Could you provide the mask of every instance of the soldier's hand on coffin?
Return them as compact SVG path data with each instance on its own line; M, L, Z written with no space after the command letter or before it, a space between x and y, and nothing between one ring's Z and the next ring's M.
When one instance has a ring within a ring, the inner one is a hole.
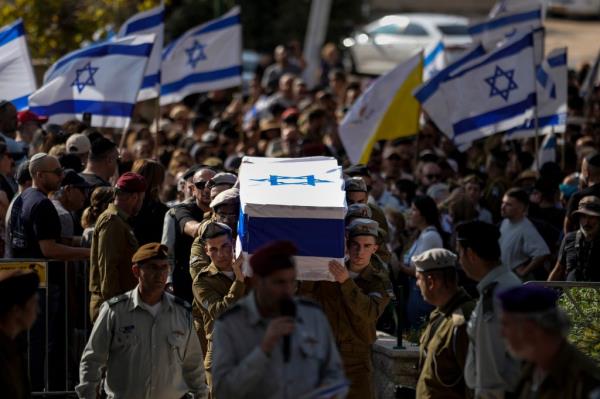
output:
M236 260L234 262L232 266L234 272L235 278L238 281L243 282L245 277L242 270L243 260L244 262L243 254L240 254Z
M281 337L289 335L293 332L295 326L293 317L278 317L271 320L268 326L264 337L260 347L268 356L279 341Z
M337 282L341 284L345 282L350 276L347 268L346 267L335 260L331 260L329 263L329 270L334 277Z

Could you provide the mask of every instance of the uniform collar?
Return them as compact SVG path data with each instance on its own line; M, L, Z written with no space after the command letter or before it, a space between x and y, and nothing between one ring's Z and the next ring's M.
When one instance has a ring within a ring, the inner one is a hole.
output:
M371 261L358 275L356 278L364 279L365 280L369 280L372 275L374 271ZM345 265L350 273L350 263L348 260Z
M132 311L139 307L140 309L143 302L140 296L139 291L139 284L129 293L130 297L130 302L129 311ZM171 309L173 305L173 298L169 293L164 292L161 301L162 307L166 307L169 309Z
M480 294L482 294L485 288L491 283L495 281L502 275L509 272L508 268L504 265L500 265L495 267L482 278L477 285L477 288Z
M221 272L212 261L205 269L209 276L213 276L218 274Z
M466 292L461 286L451 299L444 305L438 308L440 312L442 312L445 316L449 316L459 305L471 299L467 292Z
M126 221L129 219L129 215L124 211L120 208L115 205L114 203L110 203L108 207L108 211L113 214L116 215L117 215L121 218Z

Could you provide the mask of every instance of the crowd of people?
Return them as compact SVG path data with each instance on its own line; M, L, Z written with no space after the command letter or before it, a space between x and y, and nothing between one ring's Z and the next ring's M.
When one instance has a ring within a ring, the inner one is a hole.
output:
M599 397L600 369L565 338L570 323L558 305L558 292L526 281L600 282L600 88L583 100L578 93L587 67L569 73L568 123L558 161L537 165L535 138L507 141L497 134L460 151L427 118L415 136L376 143L367 165L351 165L338 134L339 123L369 82L344 71L338 50L331 43L324 47L318 87L310 89L301 77L305 62L285 45L275 48L273 62L259 65L247 91L221 90L188 97L183 103L160 108L160 117L145 123L138 114L125 132L93 128L76 119L57 126L29 111L18 112L11 102L0 101L0 217L3 221L0 242L5 258L49 261L48 303L41 301L49 315L48 354L65 353L59 337L65 334L65 313L86 324L81 307L88 308L92 329L80 359L74 361L79 373L75 388L79 397L180 398L189 392L219 398L298 398L311 392L318 397L374 398L372 347L379 330L392 334L415 330L421 337L417 398ZM332 260L328 266L334 281L296 281L295 246L284 238L259 249L247 260L235 252L240 203L238 175L243 156L302 157L334 156L343 168L347 204L345 265ZM15 398L28 397L23 358L14 343L31 327L29 371L35 391L43 387L43 322L34 323L36 279L26 272L0 272L0 364L13 364L11 373L0 373L0 389ZM88 281L89 303L81 304L65 299L66 275ZM49 371L51 389L73 364L63 358L64 364L53 364ZM243 262L249 262L253 277L243 274Z

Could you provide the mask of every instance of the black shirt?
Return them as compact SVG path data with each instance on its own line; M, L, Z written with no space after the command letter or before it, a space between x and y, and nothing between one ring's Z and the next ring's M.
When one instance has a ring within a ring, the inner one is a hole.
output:
M590 241L586 241L581 232L575 231L567 234L564 239L561 246L558 259L560 264L566 267L567 281L577 281L600 282L600 238Z
M8 240L7 244L10 248L11 253L14 258L44 258L39 245L39 240L59 240L61 236L61 227L60 220L55 208L50 199L42 192L36 188L30 187L19 196L15 200L12 207L10 219L10 228L7 234Z
M140 246L152 242L161 242L164 222L165 213L169 210L167 206L161 202L149 199L145 199L140 211L136 216L132 218L130 223L132 226L136 237Z

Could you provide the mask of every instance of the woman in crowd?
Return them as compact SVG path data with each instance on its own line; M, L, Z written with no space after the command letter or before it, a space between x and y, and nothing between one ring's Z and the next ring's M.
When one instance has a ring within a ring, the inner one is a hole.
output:
M142 175L145 179L147 184L147 188L142 208L138 214L132 222L134 232L140 246L150 242L161 242L164 216L168 209L166 205L162 203L159 197L165 178L165 169L162 164L156 161L148 159L139 159L134 162L132 172Z
M90 206L84 210L81 220L81 223L83 230L81 247L91 247L94 228L96 221L100 215L108 206L113 201L114 195L114 191L112 187L98 187L92 193L90 201Z

